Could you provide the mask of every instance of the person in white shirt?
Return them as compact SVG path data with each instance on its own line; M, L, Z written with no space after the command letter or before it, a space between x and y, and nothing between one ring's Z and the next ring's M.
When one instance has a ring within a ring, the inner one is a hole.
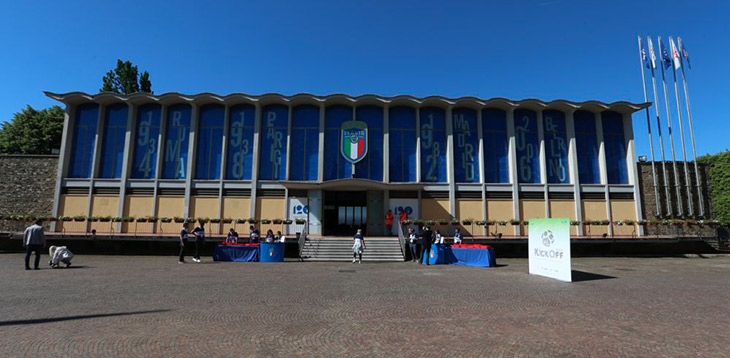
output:
M282 235L281 231L277 231L277 234L275 238L277 242L284 243L285 243L285 237L286 236Z
M435 243L438 244L443 244L444 242L444 237L441 235L439 230L436 230L435 233Z
M458 229L455 229L454 240L454 244L461 244L462 242L462 234L460 233L460 229L456 228Z
M410 251L412 258L412 262L418 262L418 236L415 232L413 228L409 228L407 240L408 239L410 250Z

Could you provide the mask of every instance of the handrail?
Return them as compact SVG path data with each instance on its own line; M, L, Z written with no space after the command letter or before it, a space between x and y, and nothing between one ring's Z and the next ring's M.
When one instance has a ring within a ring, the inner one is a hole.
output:
M401 222L399 220L398 225L398 238L401 249L401 251L405 260L406 252L405 245L406 239L403 232L403 227Z
M301 259L302 252L305 244L306 239L308 234L309 226L309 222L305 221L303 230L302 231L298 240L299 252L299 258Z

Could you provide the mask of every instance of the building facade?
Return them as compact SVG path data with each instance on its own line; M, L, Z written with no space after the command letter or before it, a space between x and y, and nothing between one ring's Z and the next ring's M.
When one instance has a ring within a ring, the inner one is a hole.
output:
M78 92L46 95L67 105L54 202L54 215L190 217L227 218L306 219L310 235L349 235L354 227L364 227L369 236L385 234L384 217L387 211L421 219L527 220L531 218L566 217L576 220L641 220L632 120L632 114L650 104L524 100L396 96L298 95L196 94L88 94ZM462 228L474 235L500 234L513 235L527 234L523 225L485 228L467 226ZM610 225L593 228L593 234L632 235L634 229ZM86 223L97 231L131 232L131 223L106 224ZM158 233L175 233L180 224L155 223L148 230ZM70 230L71 223L58 223L57 231ZM573 235L585 235L583 226L574 226ZM230 224L222 224L216 229L225 232Z

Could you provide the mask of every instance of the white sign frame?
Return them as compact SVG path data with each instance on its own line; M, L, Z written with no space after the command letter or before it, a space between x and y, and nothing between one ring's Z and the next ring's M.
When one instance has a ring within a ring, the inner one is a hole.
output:
M547 219L529 219L528 251L529 267L529 274L543 276L552 278L566 282L572 282L571 242L570 241L570 218L551 218Z

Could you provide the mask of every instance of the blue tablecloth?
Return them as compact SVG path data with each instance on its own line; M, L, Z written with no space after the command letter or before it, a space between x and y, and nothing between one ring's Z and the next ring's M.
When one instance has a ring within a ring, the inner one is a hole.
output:
M493 248L484 249L468 248L453 248L438 244L434 244L432 247L428 262L433 265L442 264L460 265L482 267L492 267L496 266L496 259Z
M260 243L260 262L283 262L284 258L285 244L283 243Z
M224 261L247 262L259 262L259 247L253 246L241 246L221 245L215 246L213 257L214 261Z

